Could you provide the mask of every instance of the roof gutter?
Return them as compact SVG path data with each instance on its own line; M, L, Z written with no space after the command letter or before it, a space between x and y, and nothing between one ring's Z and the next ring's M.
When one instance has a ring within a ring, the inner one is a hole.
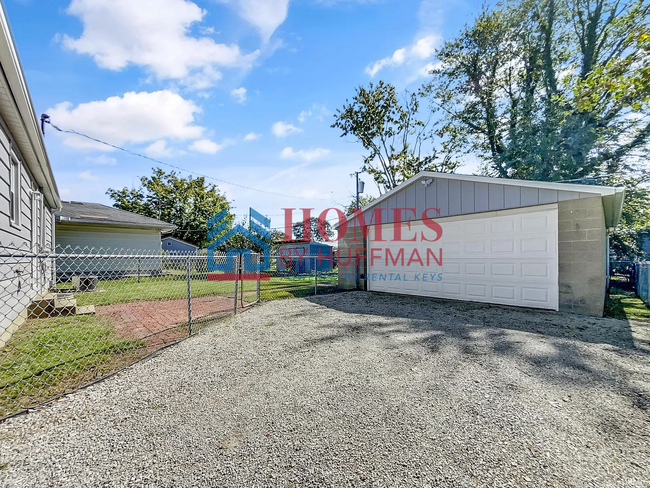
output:
M63 217L57 216L55 221L59 224L73 224L95 225L102 226L121 227L136 228L159 229L163 234L172 233L177 229L177 226L172 224L164 227L159 225L151 224L152 225L123 222L118 222L106 220L107 221L102 221L83 219L72 219L68 217Z

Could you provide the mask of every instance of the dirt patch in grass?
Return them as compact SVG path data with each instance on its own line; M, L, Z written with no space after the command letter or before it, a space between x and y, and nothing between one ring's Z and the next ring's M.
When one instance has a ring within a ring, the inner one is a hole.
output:
M147 354L144 341L127 339L116 333L110 318L98 316L74 316L48 319L30 320L19 329L0 352L0 417L37 405L48 399L73 390L83 385L113 372Z

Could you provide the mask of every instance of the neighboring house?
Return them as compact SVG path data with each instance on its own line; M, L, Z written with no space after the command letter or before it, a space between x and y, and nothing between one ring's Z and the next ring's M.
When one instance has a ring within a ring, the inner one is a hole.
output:
M327 272L332 271L333 267L332 262L334 258L334 251L332 246L325 244L314 242L308 242L300 240L286 241L281 244L278 251L279 257L276 262L278 272L312 273L316 268L320 272ZM321 256L324 258L318 259L302 259L302 256Z
M43 256L53 245L53 211L60 207L59 195L45 148L39 125L3 5L0 3L0 109L0 250L4 256L0 261L0 348L10 336L25 320L27 307L36 296L49 288L51 277L51 260ZM24 258L10 258L5 256L17 253L28 253Z
M177 226L162 221L101 204L77 202L63 202L61 210L56 213L56 248L58 253L83 253L113 255L127 255L133 257L97 259L57 259L57 274L67 276L77 274L91 274L101 276L122 276L130 274L155 274L161 272L161 235L173 232Z
M162 237L162 250L167 253L173 254L178 253L186 254L189 253L194 253L198 250L198 246L192 244L176 238L172 237Z
M345 288L361 288L373 291L482 302L565 311L602 317L608 271L608 232L617 227L621 214L625 191L621 188L517 180L427 172L422 172L376 200L362 210L366 224L367 239L361 231L364 223L350 217L346 234L339 242L339 284ZM434 242L423 241L422 236L433 241L438 235L422 220L425 209L433 209L426 215L442 226L442 238ZM394 209L414 209L401 212L402 242L395 242ZM382 236L367 227L382 210ZM367 258L355 263L355 252L365 255L367 249ZM405 241L416 236L417 242Z

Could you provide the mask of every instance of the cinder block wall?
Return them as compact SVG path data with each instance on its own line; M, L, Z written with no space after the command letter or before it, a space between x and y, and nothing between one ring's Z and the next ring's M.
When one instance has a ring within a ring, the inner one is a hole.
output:
M585 315L602 317L606 290L607 250L607 235L602 198L597 197L558 202L559 218L559 295L560 310Z
M339 249L338 278L339 287L345 289L365 289L365 281L364 279L366 267L365 251L367 242L364 238L360 227L357 231L357 241L354 241L354 237L355 227L349 226L344 237L338 241ZM348 265L344 266L340 263L348 262L348 255L352 256ZM358 253L361 258L357 267L356 257Z

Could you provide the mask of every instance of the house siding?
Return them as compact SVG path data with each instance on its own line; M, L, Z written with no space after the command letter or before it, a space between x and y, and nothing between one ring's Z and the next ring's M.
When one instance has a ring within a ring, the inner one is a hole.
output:
M0 346L1 349L10 335L25 319L24 311L34 298L48 289L52 279L52 260L48 258L30 256L29 253L42 253L51 250L53 246L52 236L53 210L42 197L44 220L45 246L41 247L40 234L41 230L32 227L32 220L34 200L32 196L33 192L39 192L38 186L24 162L24 158L12 143L10 134L4 122L0 117L0 250L5 257L0 258ZM13 156L20 165L21 178L20 199L20 219L17 226L11 222L10 209L11 161ZM24 257L10 257L10 254L28 254ZM33 223L40 226L40 218Z

